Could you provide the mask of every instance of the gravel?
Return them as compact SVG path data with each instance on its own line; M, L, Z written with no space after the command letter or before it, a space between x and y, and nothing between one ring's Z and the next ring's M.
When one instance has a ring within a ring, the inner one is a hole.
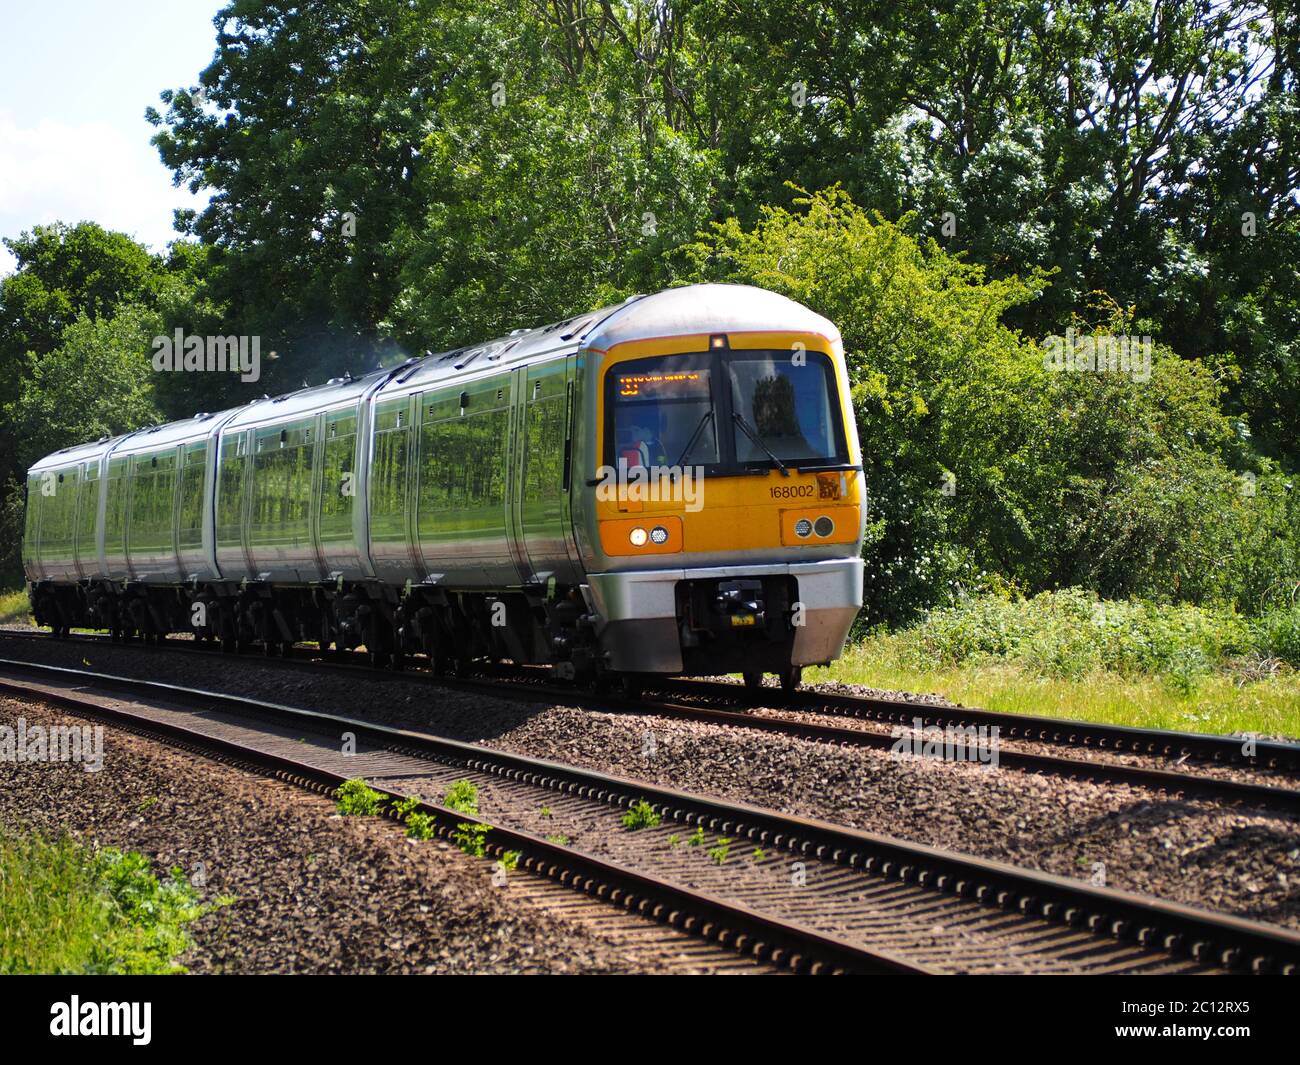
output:
M177 865L192 881L198 876L205 902L233 896L191 926L194 943L179 961L194 973L629 973L657 969L642 953L616 948L580 922L554 918L507 888L491 886L492 867L443 843L408 841L398 825L378 818L340 818L329 799L106 726L104 768L96 773L74 763L0 762L0 825L52 835L66 832L87 843L139 851L151 857L159 874ZM21 714L30 724L85 723L50 709L0 697L0 720L12 726Z

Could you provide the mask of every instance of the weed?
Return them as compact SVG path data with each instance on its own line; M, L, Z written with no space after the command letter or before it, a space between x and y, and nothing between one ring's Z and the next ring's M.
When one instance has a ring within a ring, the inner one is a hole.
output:
M446 793L443 804L447 807L465 815L477 817L479 813L478 802L478 790L476 785L468 779L462 779L453 783Z
M205 913L229 903L225 897L205 906L178 867L165 876L156 876L146 855L109 848L95 851L66 838L49 841L37 835L18 836L0 832L0 974L165 974L185 971L175 960L191 945L186 926Z
M337 811L344 816L375 816L383 805L383 796L372 788L361 778L354 778L344 782L336 791L337 803Z
M486 837L490 830L490 826L480 823L461 822L456 825L456 830L452 832L450 838L463 852L475 857L484 857L486 853Z
M623 826L629 830L636 830L657 827L661 821L660 815L654 811L651 805L642 798L632 805L626 814L621 819Z
M406 835L410 838L421 840L427 840L432 838L434 834L435 817L422 811L411 811L405 817Z

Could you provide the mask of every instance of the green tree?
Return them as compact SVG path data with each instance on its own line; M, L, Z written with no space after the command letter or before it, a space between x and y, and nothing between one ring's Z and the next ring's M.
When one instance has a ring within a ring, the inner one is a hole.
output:
M17 260L15 273L0 281L0 404L12 401L21 389L23 377L32 364L25 361L29 352L40 358L58 348L65 328L82 316L93 321L112 316L120 305L131 302L151 304L158 294L163 274L162 261L123 233L109 232L91 221L72 225L61 223L38 227L3 242ZM0 450L11 455L10 445L0 427Z
M65 328L61 345L41 358L29 353L19 395L0 410L0 418L14 447L13 458L17 469L24 471L41 456L59 449L109 435L115 435L163 420L154 398L154 375L149 357L150 339L159 333L163 322L157 312L132 304L119 305L115 317L95 319L84 313ZM22 538L22 515L25 484L21 478L11 478L5 486L6 504L2 516L6 526L0 533L5 548L0 570L7 586L17 581L20 573L18 548Z

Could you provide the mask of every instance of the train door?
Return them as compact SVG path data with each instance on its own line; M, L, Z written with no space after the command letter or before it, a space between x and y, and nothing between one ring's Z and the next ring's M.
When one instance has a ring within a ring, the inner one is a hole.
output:
M80 578L89 578L99 572L96 531L98 514L99 480L99 458L82 463L77 492L76 528L74 545L76 570Z
M418 396L402 396L374 402L373 409L371 460L367 485L370 549L376 575L387 581L399 584L409 578L421 579L422 569L415 556L412 532L412 512L414 493L412 472L415 459L415 434L413 430Z
M25 524L23 543L23 559L25 572L34 580L40 580L44 575L41 567L39 544L41 508L41 476L32 474L27 477Z
M214 525L217 567L222 579L233 580L251 573L244 532L248 511L248 498L251 491L251 435L249 430L237 429L219 436Z
M518 453L519 489L515 496L518 501L518 526L521 548L521 559L532 580L567 585L577 584L578 572L571 548L571 521L569 503L569 467L571 460L571 410L573 398L573 358L561 358L520 368L522 400L518 407L519 443Z
M508 546L518 580L523 583L530 583L534 580L525 548L522 522L523 446L523 417L527 402L525 387L527 368L521 367L510 371L511 397L509 412L505 469L504 517Z

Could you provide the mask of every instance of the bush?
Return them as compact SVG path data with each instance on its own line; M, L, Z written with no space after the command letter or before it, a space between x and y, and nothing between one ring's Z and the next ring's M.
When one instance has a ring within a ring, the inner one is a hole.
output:
M64 837L56 840L0 833L0 974L165 974L185 971L175 960L190 944L187 926L206 911L178 868L165 877L155 876L145 855L108 848L94 852Z
M1300 668L1300 603L1287 609L1277 610L1267 613L1258 619L1255 625L1254 634L1256 648L1261 655L1279 659L1296 668Z
M923 669L999 660L1016 662L1031 673L1044 677L1077 679L1099 669L1124 674L1165 674L1175 677L1185 690L1190 679L1226 663L1229 658L1259 650L1264 632L1275 634L1276 645L1285 647L1290 630L1283 615L1267 630L1226 609L1201 608L1185 604L1169 605L1140 600L1105 601L1082 589L1070 589L1017 600L988 595L972 598L954 607L935 610L922 622L898 635L908 665Z

